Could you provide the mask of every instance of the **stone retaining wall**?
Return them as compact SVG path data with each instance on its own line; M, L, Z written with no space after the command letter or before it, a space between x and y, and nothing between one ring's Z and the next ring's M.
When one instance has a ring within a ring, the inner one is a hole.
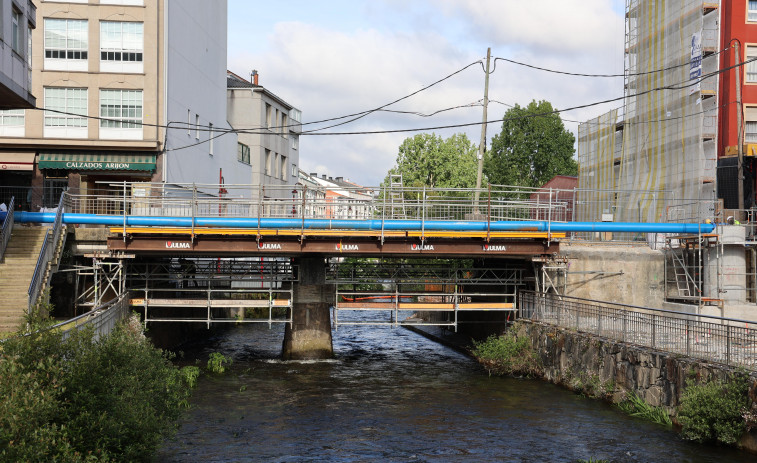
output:
M513 327L518 334L528 336L543 365L542 379L579 392L586 392L594 396L599 396L616 403L623 401L627 391L633 391L649 405L666 408L673 416L680 402L682 390L688 377L694 376L698 379L713 380L726 380L734 373L735 369L682 356L630 345L585 333L581 333L549 325L522 320ZM757 452L757 434L754 430L742 439L742 446ZM757 374L753 373L750 394L752 401L757 402Z

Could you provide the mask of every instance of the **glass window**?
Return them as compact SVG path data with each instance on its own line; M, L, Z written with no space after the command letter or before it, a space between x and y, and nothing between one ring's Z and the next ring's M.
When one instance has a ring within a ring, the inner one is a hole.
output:
M246 145L241 143L238 143L238 161L249 165L250 163L250 150L249 146Z
M45 29L44 38L45 58L52 59L83 60L87 60L88 28L88 24L86 20L53 19L45 17L44 24Z
M102 89L100 92L100 118L101 116L100 126L106 128L120 128L141 129L143 106L143 94L142 90L120 90Z
M750 21L757 21L757 0L749 0L748 3L748 16L747 20Z
M87 121L85 117L87 113L87 89L83 88L44 88L45 109L50 111L45 111L44 121L44 125L48 127L87 127Z
M143 62L144 36L143 23L137 22L101 21L100 26L101 26L100 37L100 46L101 60L105 61L126 62Z
M0 126L24 126L24 109L13 109L11 110L0 110Z
M297 109L291 109L289 112L289 117L294 121L300 122L301 120L301 111Z
M746 76L745 80L749 83L757 83L757 60L755 60L746 64ZM757 46L746 46L746 55L745 60L756 59L757 57Z
M746 121L745 126L745 143L757 143L757 121Z
M265 106L266 128L271 128L272 106L266 103Z
M12 11L12 30L11 32L12 36L11 41L12 49L19 54L23 54L22 48L23 42L22 31L23 33L23 23L22 16L21 12L14 8Z
M281 158L281 166L280 171L282 180L287 180L287 157L282 155Z
M265 168L264 171L265 175L271 175L271 152L268 148L265 151L265 165L264 163Z
M298 150L299 146L299 137L297 136L293 136L292 139L292 149L294 150Z

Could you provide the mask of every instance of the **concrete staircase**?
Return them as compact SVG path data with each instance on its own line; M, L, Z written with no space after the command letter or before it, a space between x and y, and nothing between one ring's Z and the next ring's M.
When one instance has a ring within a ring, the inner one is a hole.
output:
M23 226L16 224L13 229L4 260L0 265L0 333L16 331L22 324L28 309L28 290L45 236L48 227L30 226Z

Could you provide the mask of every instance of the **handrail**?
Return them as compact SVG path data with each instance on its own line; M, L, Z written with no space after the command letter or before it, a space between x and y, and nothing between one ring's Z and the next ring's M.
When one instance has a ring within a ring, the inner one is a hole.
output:
M5 252L11 236L14 224L14 209L15 197L11 197L10 204L8 208L7 212L2 224L2 229L0 229L0 262L2 262L4 258Z
M572 329L623 342L657 350L723 364L739 366L752 370L757 370L757 323L751 321L706 315L694 314L585 299L555 294L521 290L518 294L518 317Z
M43 286L48 283L51 275L48 276L46 281L42 281L42 276L54 257L58 241L60 240L63 222L62 223L64 205L63 204L65 192L62 192L60 198L52 230L48 229L36 264L35 269L28 291L28 306L30 311L36 304Z

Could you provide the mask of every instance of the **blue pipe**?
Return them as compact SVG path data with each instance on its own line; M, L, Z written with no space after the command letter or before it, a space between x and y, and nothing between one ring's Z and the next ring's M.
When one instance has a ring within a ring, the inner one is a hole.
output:
M326 219L308 219L294 218L275 218L195 217L193 226L202 227L260 228L269 229L337 229L360 230L387 230L472 231L502 231L573 232L623 232L687 234L712 232L715 226L711 224L685 223L599 222L558 222L536 221L497 221L488 223L480 221L396 220L367 220L345 219L334 220ZM192 217L125 216L126 226L185 227L192 227ZM63 224L90 224L114 226L124 226L124 216L87 214L63 213ZM56 217L54 212L15 212L14 217L15 221L21 223L52 223ZM4 219L5 213L0 213L0 220Z

